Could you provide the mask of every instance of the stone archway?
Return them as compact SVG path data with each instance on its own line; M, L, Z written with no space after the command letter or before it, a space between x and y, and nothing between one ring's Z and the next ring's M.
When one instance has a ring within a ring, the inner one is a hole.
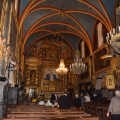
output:
M95 89L100 90L102 88L103 76L104 76L108 73L104 72L102 72L98 74L96 78L96 84Z

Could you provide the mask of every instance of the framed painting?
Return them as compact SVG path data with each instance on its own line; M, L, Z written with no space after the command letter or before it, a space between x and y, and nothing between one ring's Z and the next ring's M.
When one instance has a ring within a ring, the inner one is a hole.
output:
M106 89L114 89L115 87L115 82L114 75L107 75L103 77L104 82L106 87L108 88Z

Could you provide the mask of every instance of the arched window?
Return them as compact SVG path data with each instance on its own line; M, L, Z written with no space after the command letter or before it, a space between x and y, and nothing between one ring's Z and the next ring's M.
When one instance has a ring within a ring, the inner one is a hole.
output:
M17 15L18 5L18 0L15 0L15 11Z
M81 43L81 57L84 58L85 56L85 44L83 40Z
M97 37L98 43L98 48L102 45L104 41L103 38L103 30L102 23L100 21L97 26L97 32L98 36L97 34L98 39Z

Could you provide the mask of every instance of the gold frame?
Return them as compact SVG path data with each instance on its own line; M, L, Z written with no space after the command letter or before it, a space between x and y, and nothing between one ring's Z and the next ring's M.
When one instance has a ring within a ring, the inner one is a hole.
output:
M110 74L112 75L105 75L103 78L104 81L103 82L107 88L108 89L114 89L115 87L115 82L114 75Z

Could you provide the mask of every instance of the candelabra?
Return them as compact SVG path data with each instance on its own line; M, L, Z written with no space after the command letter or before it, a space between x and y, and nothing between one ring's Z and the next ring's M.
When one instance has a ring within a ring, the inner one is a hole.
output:
M118 30L115 31L114 27L113 30L108 33L107 32L106 40L108 44L110 44L116 53L120 54L120 27L119 25Z
M77 50L76 55L76 59L74 59L74 64L73 62L70 66L70 72L75 73L73 74L78 74L78 75L86 71L87 70L87 66L82 62L82 58L80 58L80 54L79 50Z

